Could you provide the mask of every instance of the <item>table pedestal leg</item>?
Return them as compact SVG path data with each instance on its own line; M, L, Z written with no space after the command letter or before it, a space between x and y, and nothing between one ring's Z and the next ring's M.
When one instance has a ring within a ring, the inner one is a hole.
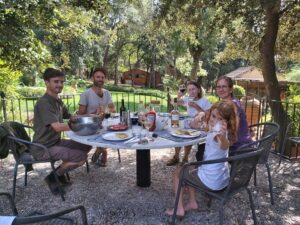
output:
M151 183L151 177L150 158L150 150L136 150L136 168L137 182L137 186L142 187L149 187Z

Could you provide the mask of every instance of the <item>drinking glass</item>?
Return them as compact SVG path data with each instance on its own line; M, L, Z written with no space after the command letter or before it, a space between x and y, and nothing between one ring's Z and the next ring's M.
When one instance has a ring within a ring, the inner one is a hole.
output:
M183 96L186 90L186 86L184 85L180 85L179 88L179 90L182 94Z
M104 112L104 120L103 121L105 122L104 126L107 127L108 127L109 123L109 118L111 117L111 113L109 107L105 107Z
M101 105L99 106L98 107L96 111L96 114L103 118L104 118L105 107Z
M143 124L144 126L147 130L147 135L146 135L148 139L150 137L150 133L149 130L152 126L153 125L153 121L146 117Z
M194 97L188 97L188 103L193 102L194 101Z
M145 118L145 111L142 111L138 112L138 124L139 126L143 126L143 125Z
M134 137L138 137L140 142L142 136L141 134L142 132L141 133L142 129L142 127L137 125L133 125L132 128L132 134Z
M221 130L222 124L220 121L217 121L213 126L209 132L210 133L218 134Z
M184 128L186 129L190 129L191 127L191 121L194 119L191 117L187 116L186 118L185 116L184 123Z

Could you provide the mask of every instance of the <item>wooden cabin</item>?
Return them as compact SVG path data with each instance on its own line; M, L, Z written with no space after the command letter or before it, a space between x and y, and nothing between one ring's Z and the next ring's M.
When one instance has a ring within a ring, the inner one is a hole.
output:
M150 73L146 71L138 69L131 69L131 70L124 72L121 78L121 83L130 85L134 86L147 87L150 81ZM159 72L155 71L155 88L159 88L162 87L162 81L161 76Z
M226 76L230 77L235 83L236 84L241 86L245 89L247 93L251 93L254 96L266 96L266 88L264 83L264 79L262 73L260 69L253 66L249 66L247 67L241 67L225 75ZM296 82L289 82L285 80L281 77L277 76L279 83L281 91L281 93L284 93L287 89L287 85L294 83L298 83Z

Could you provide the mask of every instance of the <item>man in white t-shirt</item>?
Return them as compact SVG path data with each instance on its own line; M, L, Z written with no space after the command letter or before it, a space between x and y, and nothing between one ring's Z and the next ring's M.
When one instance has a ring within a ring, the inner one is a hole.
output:
M97 68L92 71L91 77L93 82L93 86L81 94L79 103L79 107L78 114L82 115L83 114L94 114L98 112L100 107L107 107L109 110L109 112L115 112L115 108L111 95L109 91L103 88L103 87L107 73L104 68ZM92 162L96 162L99 158L100 154L102 154L101 160L98 165L105 167L107 162L107 150L104 148L97 148L92 158Z

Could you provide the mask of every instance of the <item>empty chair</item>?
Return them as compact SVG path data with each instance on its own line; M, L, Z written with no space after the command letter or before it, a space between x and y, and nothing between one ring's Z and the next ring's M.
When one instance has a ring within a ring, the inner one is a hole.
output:
M85 207L80 205L63 210L48 214L33 214L27 216L19 215L16 207L12 197L9 193L1 192L0 193L0 197L1 201L0 202L5 204L7 202L6 206L10 206L11 212L12 210L12 215L2 215L5 216L14 216L14 218L10 218L13 220L12 225L31 224L35 224L39 222L44 222L46 221L50 223L48 224L65 225L71 225L80 224L87 225L87 219ZM65 215L76 211L80 211L81 221L79 224L76 218L66 217ZM1 221L1 217L0 215L0 219ZM46 224L48 223L44 223L42 224Z
M287 146L287 144L291 143L293 144L300 145L300 121L293 121L295 122L290 122L287 127L284 138L282 146L280 153L279 166L281 163L281 161L284 154L284 151ZM297 152L296 155L297 157Z
M271 204L274 204L273 189L272 181L271 177L270 168L268 162L269 154L275 139L278 134L280 128L278 124L277 123L269 122L264 122L266 123L262 123L254 124L248 127L254 132L254 139L256 140L260 140L258 148L259 147L263 149L262 157L259 160L258 164L264 164L266 167L268 175L269 188L270 194ZM257 186L256 168L254 171L254 185Z
M253 172L262 153L261 149L254 148L252 144L250 145L247 144L239 148L241 150L249 150L249 145L251 148L251 152L242 153L242 154L226 158L219 159L215 160L201 161L189 163L184 165L181 171L180 179L177 190L174 211L172 218L172 224L175 224L176 215L179 198L181 189L183 185L188 185L213 197L220 201L219 208L219 223L223 224L224 217L223 212L223 207L228 200L237 193L244 189L246 189L249 197L254 223L257 224L257 220L255 214L253 198L248 186L250 180ZM220 163L223 162L231 162L230 177L228 186L224 189L220 191L215 191L210 189L203 186L199 186L193 182L193 179L189 179L188 175L186 176L185 174L190 174L184 171L189 169L191 167L200 166L206 164L211 164ZM260 143L255 142L257 147Z

